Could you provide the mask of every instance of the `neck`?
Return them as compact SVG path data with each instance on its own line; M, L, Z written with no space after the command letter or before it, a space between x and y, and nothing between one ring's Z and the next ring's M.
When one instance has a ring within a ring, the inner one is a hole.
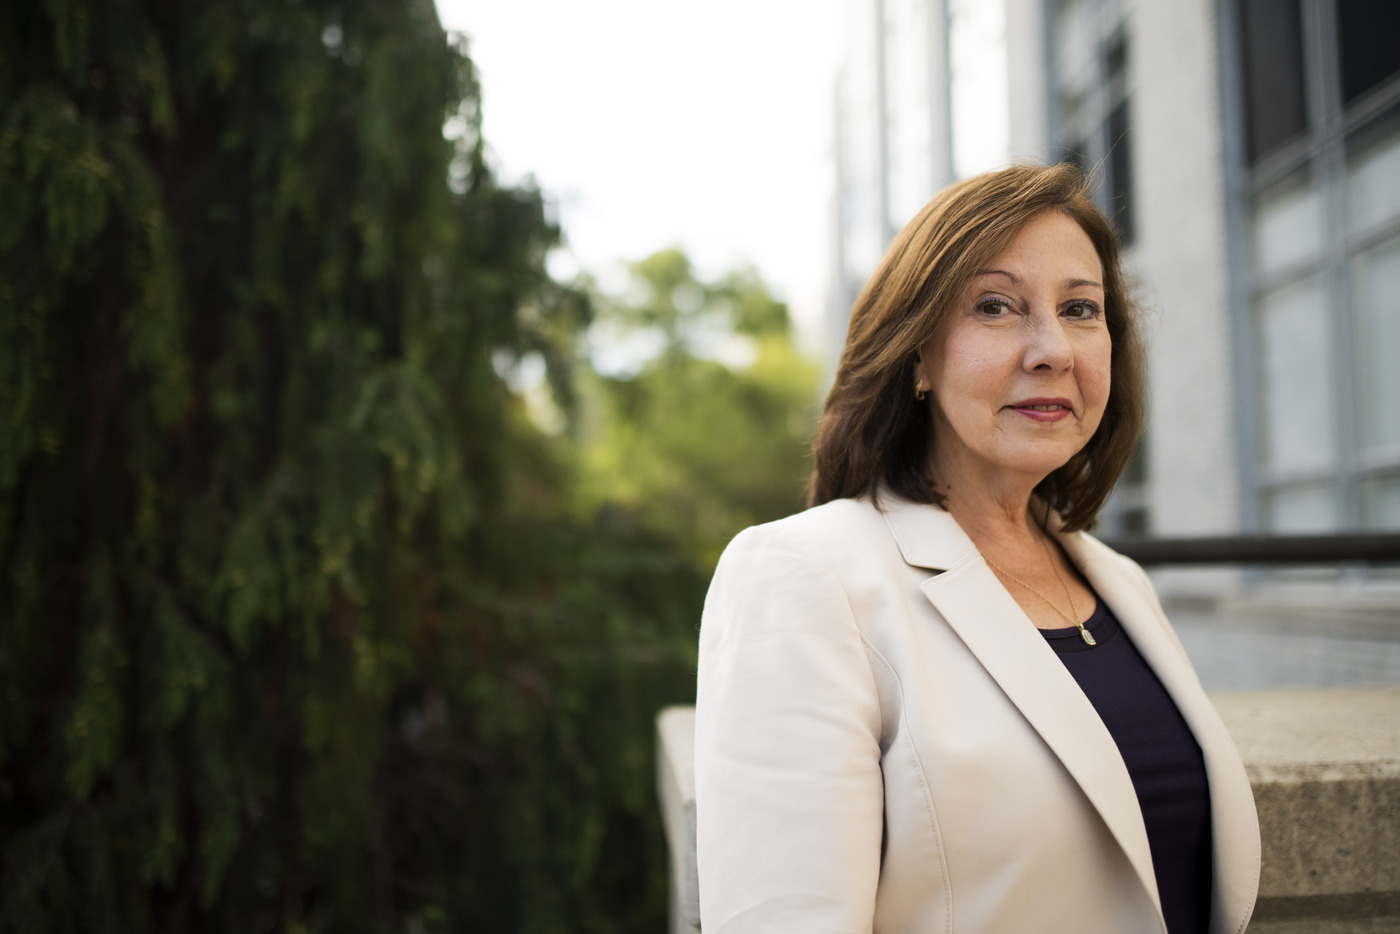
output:
M975 542L990 544L1000 542L1025 541L1026 537L1039 540L1046 516L1042 513L1043 505L1032 499L1033 486L1013 490L979 487L969 484L959 484L944 487L947 510Z
M960 447L934 447L931 452L930 471L936 485L944 496L947 510L975 540L979 539L978 531L990 536L995 540L1005 537L1020 538L1028 534L1036 538L1044 518L1039 504L1032 510L1034 488L1044 479L1043 475L995 468L984 461L964 454Z

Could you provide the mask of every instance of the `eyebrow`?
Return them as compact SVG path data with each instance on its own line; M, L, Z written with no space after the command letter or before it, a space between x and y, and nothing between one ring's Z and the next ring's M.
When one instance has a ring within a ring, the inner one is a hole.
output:
M1068 280L1064 284L1067 288L1087 287L1103 288L1102 284L1094 280L1077 278ZM978 272L979 276L995 274L1005 276L1014 284L1020 285L1021 281L1019 277L1009 271L998 269L985 269Z

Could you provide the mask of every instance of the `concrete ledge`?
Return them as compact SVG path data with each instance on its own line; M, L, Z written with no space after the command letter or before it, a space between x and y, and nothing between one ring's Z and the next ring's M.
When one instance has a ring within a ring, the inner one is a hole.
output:
M1260 894L1250 931L1254 934L1350 934L1400 932L1400 688L1219 694L1212 697L1240 749L1253 787L1260 818L1263 853Z
M664 829L667 837L670 857L670 934L699 934L700 929L696 853L696 831L694 753L695 712L693 707L676 706L664 709L657 717L657 777Z
M1249 934L1400 934L1400 688L1376 688L1219 694L1212 696L1244 759L1259 811L1263 849L1260 896ZM699 930L698 885L695 859L694 708L673 706L658 714L658 788L671 858L671 934L696 934Z

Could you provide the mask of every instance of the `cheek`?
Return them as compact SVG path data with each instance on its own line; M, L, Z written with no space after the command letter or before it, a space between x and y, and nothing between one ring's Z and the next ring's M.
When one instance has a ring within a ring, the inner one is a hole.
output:
M1097 400L1101 406L1106 404L1111 388L1112 351L1110 342L1106 339L1091 349L1085 361L1089 364L1083 368L1081 380L1086 397Z
M957 390L961 394L979 394L980 390L995 391L1002 381L1007 367L1006 354L998 351L995 342L966 339L949 339L938 358L933 385ZM1010 363L1014 369L1014 359Z

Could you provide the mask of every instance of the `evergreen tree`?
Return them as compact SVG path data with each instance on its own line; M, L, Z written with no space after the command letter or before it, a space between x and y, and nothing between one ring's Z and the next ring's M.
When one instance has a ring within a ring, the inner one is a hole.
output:
M567 389L569 346L590 315L587 300L548 281L542 257L556 238L535 191L500 187L483 164L477 83L464 47L446 41L429 0L51 0L8 4L0 15L0 811L0 931L652 931L664 924L665 874L652 794L651 718L659 704L688 698L702 576L667 542L627 526L569 523L550 513L567 496L565 467L528 423L492 365L521 353L543 353L556 389Z

